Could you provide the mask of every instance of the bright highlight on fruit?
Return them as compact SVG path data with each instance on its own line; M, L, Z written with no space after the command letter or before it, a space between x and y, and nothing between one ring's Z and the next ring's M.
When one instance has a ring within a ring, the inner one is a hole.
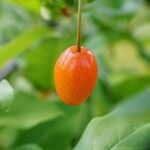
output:
M56 89L57 92L63 102L69 105L79 105L89 97L95 84L97 76L97 65L95 56L92 53L89 49L82 47L80 52L77 51L77 46L72 46L62 53L60 57L58 59L55 66L54 73L54 78Z

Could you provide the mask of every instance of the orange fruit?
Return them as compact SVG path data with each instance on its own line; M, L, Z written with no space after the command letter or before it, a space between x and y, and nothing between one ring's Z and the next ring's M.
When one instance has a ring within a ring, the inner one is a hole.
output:
M79 105L89 97L94 87L97 77L97 65L95 56L92 53L88 48L82 47L80 52L77 51L77 47L75 46L71 46L61 54L57 61L55 65L54 74L54 80L57 93L63 102L69 105Z

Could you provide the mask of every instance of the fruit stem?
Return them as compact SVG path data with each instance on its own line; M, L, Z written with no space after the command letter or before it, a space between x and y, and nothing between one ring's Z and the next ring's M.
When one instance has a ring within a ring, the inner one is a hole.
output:
M81 7L82 3L81 1L83 0L78 0L78 13L77 26L77 51L80 52L81 50L81 20L82 18L81 13L82 9L81 11L82 7L81 9L82 5Z

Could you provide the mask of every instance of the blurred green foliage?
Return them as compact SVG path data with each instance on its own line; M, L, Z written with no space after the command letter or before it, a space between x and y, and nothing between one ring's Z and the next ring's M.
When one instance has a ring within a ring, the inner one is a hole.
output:
M3 111L1 110L9 111L6 109L9 109L9 105L11 105L13 100L14 92L13 88L11 86L6 80L2 80L0 83L0 110Z
M150 130L149 126L150 122L149 118L150 114L150 53L150 6L148 0L84 0L82 28L82 44L90 49L96 56L99 70L97 83L91 96L88 101L81 105L76 107L67 106L61 103L59 98L56 93L53 81L53 71L56 60L63 50L76 43L76 26L77 4L77 0L0 0L0 80L7 79L0 82L0 108L7 107L7 109L0 109L0 150L67 150L71 149L84 150L103 150L108 149L120 150L124 148L145 150L149 149L150 134ZM14 97L12 102L13 93Z

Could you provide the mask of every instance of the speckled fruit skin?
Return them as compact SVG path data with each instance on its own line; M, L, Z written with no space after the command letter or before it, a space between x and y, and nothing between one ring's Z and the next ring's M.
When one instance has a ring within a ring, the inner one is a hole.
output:
M61 54L57 61L55 65L54 74L54 80L57 93L60 97L63 102L69 105L79 105L89 97L95 84L97 77L97 65L95 56L92 53L88 48L82 47L80 52L78 52L76 46L71 46L73 47L70 47Z

